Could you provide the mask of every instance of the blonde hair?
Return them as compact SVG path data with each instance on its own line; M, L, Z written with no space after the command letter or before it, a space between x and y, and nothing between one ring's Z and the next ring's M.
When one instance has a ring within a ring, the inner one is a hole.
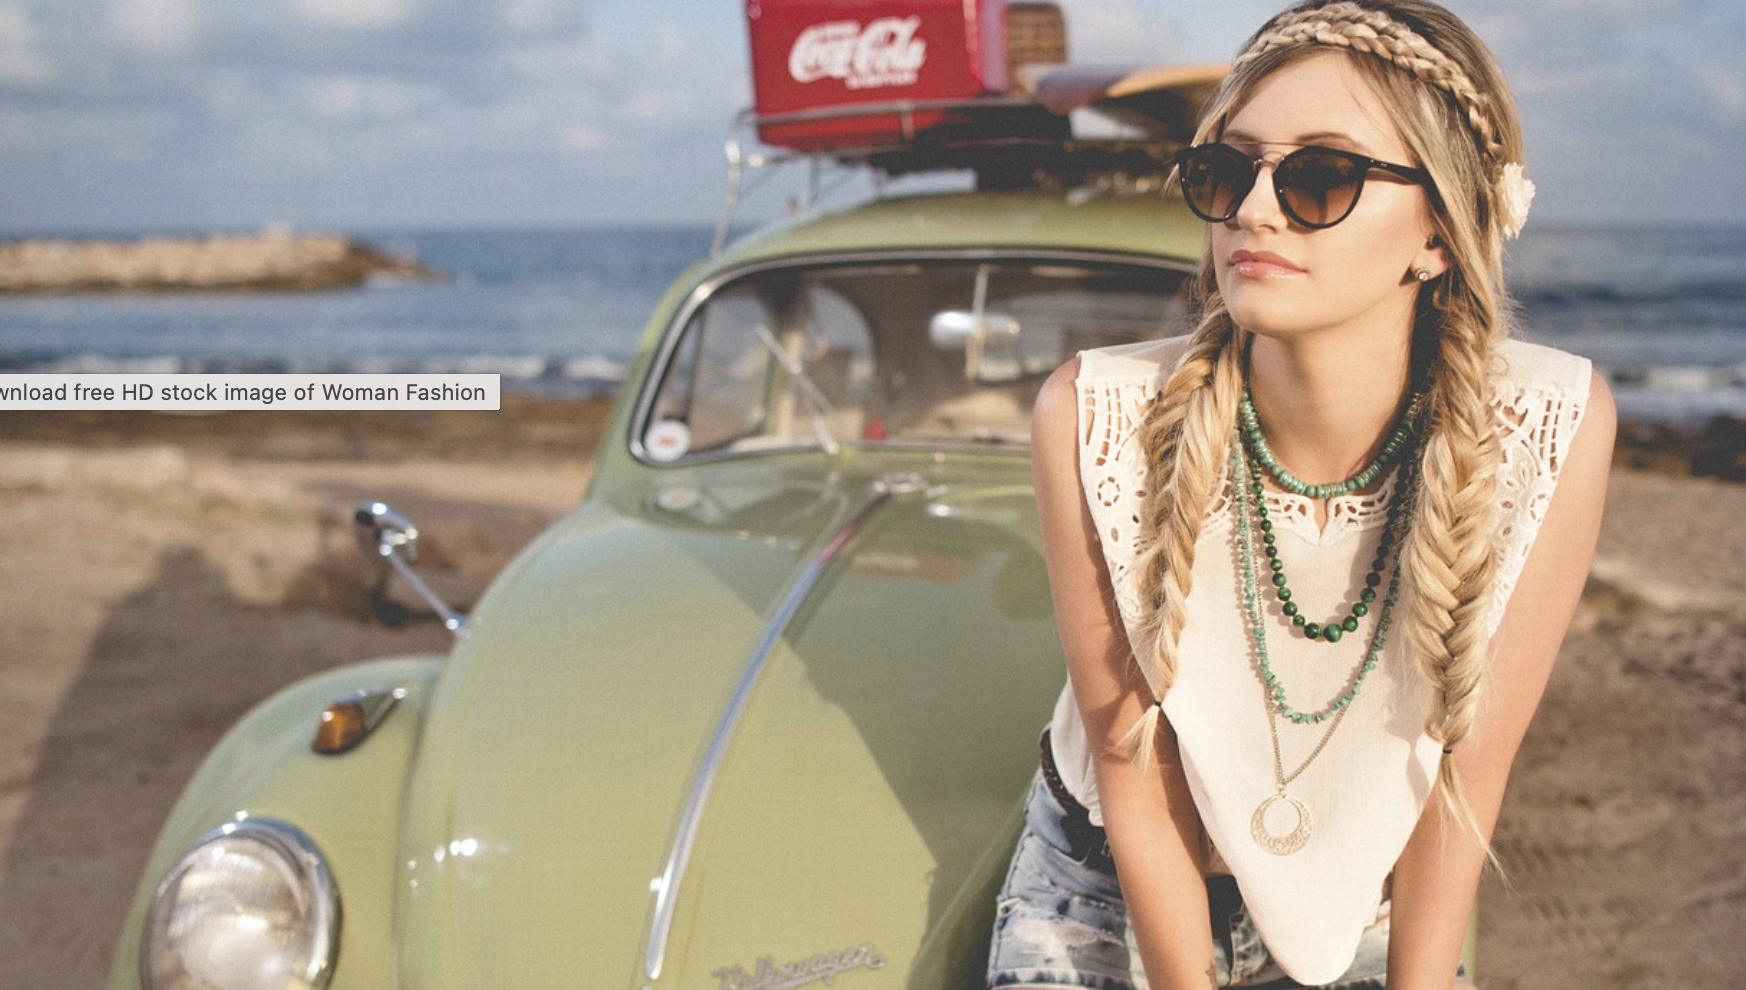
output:
M1419 292L1413 326L1414 366L1429 377L1419 464L1422 484L1397 564L1406 576L1401 624L1434 700L1424 730L1444 747L1437 790L1484 844L1449 752L1472 730L1486 666L1495 564L1492 551L1499 442L1493 404L1493 359L1512 322L1502 277L1505 166L1523 160L1519 123L1506 80L1485 45L1454 15L1423 0L1311 0L1283 11L1251 38L1203 115L1196 143L1214 138L1262 79L1299 59L1330 50L1347 52L1387 107L1408 149L1431 175L1435 190L1428 192L1434 229L1451 262L1448 271ZM1142 515L1151 538L1141 550L1141 599L1153 605L1136 640L1153 645L1150 655L1139 657L1160 701L1173 682L1201 519L1218 492L1236 420L1248 335L1233 323L1221 298L1207 257L1194 286L1201 316L1186 351L1142 425L1141 440L1151 468ZM1154 706L1128 740L1142 759L1154 745L1158 711Z

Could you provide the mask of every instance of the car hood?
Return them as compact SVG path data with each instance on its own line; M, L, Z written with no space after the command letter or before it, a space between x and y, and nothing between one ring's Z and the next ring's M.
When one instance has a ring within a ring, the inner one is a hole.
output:
M1024 460L983 456L967 467L929 462L921 475L889 463L839 464L822 473L816 459L650 472L648 480L595 494L498 581L437 689L408 794L400 870L400 973L403 987L719 986L726 990L796 986L817 980L938 985L986 944L989 889L1010 851L1013 814L1035 764L1035 737L1063 680Z

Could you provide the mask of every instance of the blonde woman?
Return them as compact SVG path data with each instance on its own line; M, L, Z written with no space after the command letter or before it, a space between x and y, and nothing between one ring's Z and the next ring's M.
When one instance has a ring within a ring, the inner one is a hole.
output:
M1070 680L1044 738L1044 759L998 913L989 971L991 985L1089 987L1332 986L1444 990L1456 984L1464 933L1513 758L1539 700L1581 590L1597 534L1615 423L1610 395L1584 359L1511 340L1501 247L1522 226L1530 197L1514 100L1489 51L1454 15L1420 0L1316 0L1280 13L1246 44L1177 167L1184 199L1209 224L1196 330L1188 337L1085 352L1050 379L1035 408L1033 457L1043 536Z

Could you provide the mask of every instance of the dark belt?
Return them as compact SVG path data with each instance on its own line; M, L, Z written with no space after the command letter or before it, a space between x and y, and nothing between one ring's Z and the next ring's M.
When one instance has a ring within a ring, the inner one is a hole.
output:
M1045 729L1040 738L1041 774L1048 789L1063 809L1062 824L1069 843L1069 856L1087 867L1115 875L1116 871L1105 828L1091 822L1088 809L1069 792L1061 778L1053 757L1049 730ZM1223 942L1229 952L1231 939L1230 928L1236 912L1242 909L1243 899L1233 876L1218 874L1206 877L1209 912L1214 938Z
M1088 868L1115 875L1115 865L1104 828L1093 823L1088 809L1071 794L1062 780L1053 757L1049 731L1046 727L1040 738L1042 777L1050 792L1063 809L1062 825L1069 844L1069 856Z

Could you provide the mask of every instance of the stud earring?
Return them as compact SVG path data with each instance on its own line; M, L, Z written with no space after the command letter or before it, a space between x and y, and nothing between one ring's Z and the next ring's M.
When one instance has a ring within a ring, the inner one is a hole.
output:
M1421 283L1425 283L1429 281L1432 276L1430 270L1423 268L1416 268L1413 273L1414 278Z

